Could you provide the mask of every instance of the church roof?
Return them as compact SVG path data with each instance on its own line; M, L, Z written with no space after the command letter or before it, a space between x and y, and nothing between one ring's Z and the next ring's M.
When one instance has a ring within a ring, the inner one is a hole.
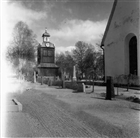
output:
M103 38L101 42L101 47L104 46L104 42L106 38L110 25L114 14L117 3L118 0L114 0L113 6L111 12L111 14L110 14L108 22L104 33Z
M50 34L48 32L44 32L46 33L43 33L42 37L46 36L49 37L50 37Z
M47 31L47 27L45 30L45 34L44 32L42 36L43 37L45 36L50 37L50 35Z

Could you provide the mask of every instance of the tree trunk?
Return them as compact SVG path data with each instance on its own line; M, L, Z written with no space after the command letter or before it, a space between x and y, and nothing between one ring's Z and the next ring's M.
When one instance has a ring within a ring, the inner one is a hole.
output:
M41 85L43 85L43 76L41 74Z
M94 80L93 78L92 90L93 93L94 91Z
M61 75L62 79L62 88L65 88L65 81L64 72L62 70L61 73L62 77Z
M129 91L129 87L130 75L128 75L127 82L127 91Z

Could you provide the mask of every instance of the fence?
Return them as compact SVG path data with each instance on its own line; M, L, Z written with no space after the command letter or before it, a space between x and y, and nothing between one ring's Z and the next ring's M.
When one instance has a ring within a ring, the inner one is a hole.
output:
M114 84L118 86L125 86L130 87L128 86L135 87L140 87L140 76L132 75L133 74L125 75L124 74L114 77Z

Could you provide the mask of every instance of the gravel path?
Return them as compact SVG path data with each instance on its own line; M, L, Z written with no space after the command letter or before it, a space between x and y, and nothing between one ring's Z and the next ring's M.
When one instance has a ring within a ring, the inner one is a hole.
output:
M59 89L48 87L43 85L43 86L38 85L22 93L13 95L23 104L23 108L22 117L24 113L24 115L28 124L25 123L24 127L29 126L24 131L28 130L25 134L20 130L20 126L23 122L18 125L13 121L13 125L19 126L19 133L22 133L17 135L11 135L14 137L86 137L101 138L99 137L106 138L139 138L139 120L138 115L139 111L134 111L136 110L129 109L128 102L124 101L107 101L99 98L95 98L93 94L76 93L72 93L72 90L64 89ZM14 114L15 118L16 118L16 113Z
M37 119L45 131L43 135L42 133L41 136L48 137L95 137L95 138L99 137L99 134L98 134L90 129L90 128L78 121L65 112L54 103L52 99L51 101L49 96L42 97L44 96L40 93L29 92L29 91L25 93L24 94L17 97L19 101L23 104L23 112L28 114L35 119ZM33 135L36 136L38 136L38 134Z

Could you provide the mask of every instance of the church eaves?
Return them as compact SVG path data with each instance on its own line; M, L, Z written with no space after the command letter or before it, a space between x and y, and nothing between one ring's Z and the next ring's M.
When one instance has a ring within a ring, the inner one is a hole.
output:
M114 0L113 7L112 6L111 14L110 14L108 22L103 36L101 43L101 48L104 47L104 42L106 38L110 25L114 14L117 3L118 0Z

